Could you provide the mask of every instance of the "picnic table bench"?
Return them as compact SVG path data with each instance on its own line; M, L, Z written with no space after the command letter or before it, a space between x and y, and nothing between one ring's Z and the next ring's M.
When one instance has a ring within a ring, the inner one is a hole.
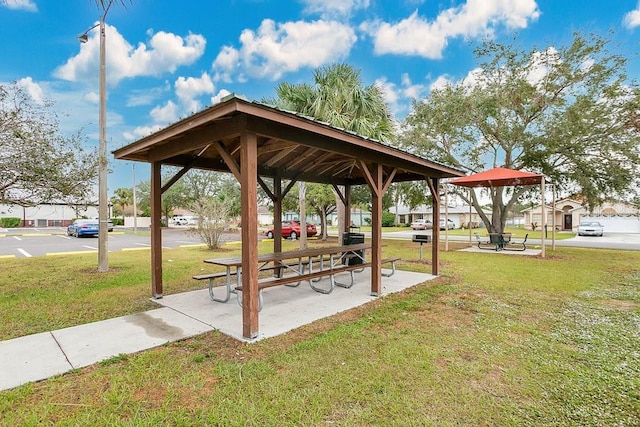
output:
M267 286L263 286L263 288L285 284L290 284L308 280L315 291L326 293L330 293L333 289L334 284L333 275L345 271L351 271L364 268L366 264L356 264L352 267L342 265L342 260L358 251L370 249L371 244L357 244L355 245L336 246L262 254L258 255L259 271L282 269L293 274L285 278L279 277L275 279L259 279L259 288L261 283L274 282ZM242 290L241 279L242 258L237 256L232 258L216 258L203 260L204 262L225 267L226 273L214 273L210 281L210 295L214 301L227 302L231 294ZM226 277L226 295L219 299L213 295L213 280L220 277ZM331 287L327 290L314 286L311 280L330 275L331 281ZM320 272L313 272L313 264L320 264ZM232 288L231 281L231 276L236 276L236 286ZM328 268L325 268L325 259L328 263ZM208 278L204 275L197 275L201 277ZM306 268L309 272L305 273Z
M522 251L526 250L526 243L528 236L528 232L522 241L515 241L512 237L512 233L490 233L488 241L483 241L478 233L474 233L477 241L477 245L479 249L493 250L497 251L504 250Z
M370 244L362 244L336 246L262 254L258 256L259 272L275 270L281 273L271 277L263 277L258 279L259 298L259 307L262 308L262 290L280 285L297 286L304 281L308 281L312 289L318 292L327 294L332 292L336 286L350 288L355 282L353 274L372 265L364 258L364 251L371 248ZM226 267L224 272L196 275L192 277L197 280L209 280L209 293L212 300L220 302L228 302L232 293L237 293L238 303L241 303L241 293L244 289L241 282L242 257L237 257L208 259L204 262ZM225 284L226 292L224 297L219 298L214 295L214 280L225 277ZM396 264L400 257L384 258L381 264L390 264L391 272L381 274L386 277L392 276L396 270ZM335 280L334 275L346 272L350 273L350 283L341 283ZM329 287L321 287L315 284L325 277L329 277ZM232 276L236 277L235 286L232 285ZM351 262L351 258L358 258L358 262ZM284 271L291 274L283 275Z

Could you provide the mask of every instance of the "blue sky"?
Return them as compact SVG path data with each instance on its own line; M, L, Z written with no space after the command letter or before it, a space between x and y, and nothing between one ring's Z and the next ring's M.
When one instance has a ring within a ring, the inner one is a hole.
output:
M504 42L516 41L524 50L569 44L575 31L605 35L610 31L617 52L631 59L628 70L631 79L639 76L640 4L635 0L328 0L208 0L125 0L126 8L117 0L107 14L107 140L109 152L206 107L232 92L254 101L273 96L278 82L311 82L313 69L343 61L361 70L364 84L379 84L398 121L407 115L412 99L428 96L430 88L445 81L459 81L478 66L472 50L485 36ZM82 127L92 148L98 145L98 106L99 41L97 29L89 32L89 42L81 45L76 37L98 22L101 12L94 0L0 0L0 84L16 81L25 87L36 101L45 98L55 102L63 131L71 134ZM132 162L115 161L110 154L109 195L117 188L132 186ZM147 164L136 164L136 181L150 179Z

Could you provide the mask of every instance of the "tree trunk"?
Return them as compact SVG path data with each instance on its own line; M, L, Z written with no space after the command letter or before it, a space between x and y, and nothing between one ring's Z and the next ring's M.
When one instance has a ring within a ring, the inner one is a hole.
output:
M320 236L321 240L326 241L328 236L327 230L326 213L324 209L317 209L317 212L320 218L320 225L321 229Z
M307 236L306 213L306 186L305 182L300 181L298 182L299 190L299 195L300 217L300 241L299 246L301 250L307 248Z
M346 224L344 224L345 212L345 206L342 202L342 200L338 194L335 194L336 204L337 217L338 235L338 241L341 242L343 238L343 234L346 229ZM339 186L340 191L344 192L344 186Z

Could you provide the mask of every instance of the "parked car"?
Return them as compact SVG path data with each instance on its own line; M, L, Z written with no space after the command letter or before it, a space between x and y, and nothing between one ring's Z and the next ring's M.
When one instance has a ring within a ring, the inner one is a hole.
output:
M455 224L450 218L447 222L446 230L447 229L453 229L455 228ZM441 230L445 230L445 219L441 218L439 224L439 229Z
M603 236L603 232L604 228L603 225L598 222L592 221L584 221L579 224L578 229L578 236Z
M295 240L299 237L301 233L299 221L292 220L294 221L282 221L282 225L281 229L283 238L291 238ZM310 223L306 223L307 233L307 237L314 237L317 233L317 229L315 225ZM274 238L274 229L272 228L266 232L267 238Z
M109 219L108 222L108 232L112 232L114 227L114 225L111 219ZM99 218L97 217L95 217L91 220L94 221L95 221L99 223Z
M431 229L432 227L432 223L430 220L424 219L416 219L415 221L411 222L411 228L414 230L422 230Z
M99 234L99 221L92 219L77 219L70 224L67 228L67 235L70 236L79 237Z
M172 219L173 223L176 225L188 225L188 218L183 216L178 216L174 215Z

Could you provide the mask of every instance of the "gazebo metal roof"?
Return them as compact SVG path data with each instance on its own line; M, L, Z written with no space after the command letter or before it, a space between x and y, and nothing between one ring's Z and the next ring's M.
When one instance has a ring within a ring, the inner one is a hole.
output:
M298 114L231 96L224 101L122 148L114 151L116 159L150 162L159 161L166 165L182 166L227 172L232 172L224 159L227 154L238 163L240 154L240 134L248 129L258 134L258 175L262 177L289 179L301 181L340 185L355 185L368 183L359 165L360 160L382 164L386 175L395 169L394 182L422 180L426 177L442 179L464 175L461 171L417 156L385 144Z

